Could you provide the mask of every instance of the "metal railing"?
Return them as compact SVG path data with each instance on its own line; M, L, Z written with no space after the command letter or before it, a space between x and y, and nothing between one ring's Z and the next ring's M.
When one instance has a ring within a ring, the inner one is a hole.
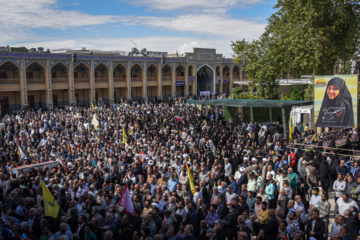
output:
M114 78L113 81L116 82L126 82L126 78Z
M52 83L68 83L68 79L66 78L52 78Z
M74 83L90 83L90 79L88 78L74 78Z
M0 77L0 84L20 84L20 80L17 78L11 78L1 79Z
M95 78L95 82L108 82L108 78Z
M147 81L157 81L157 77L147 77Z
M27 80L27 84L45 84L45 79L41 78L28 78Z

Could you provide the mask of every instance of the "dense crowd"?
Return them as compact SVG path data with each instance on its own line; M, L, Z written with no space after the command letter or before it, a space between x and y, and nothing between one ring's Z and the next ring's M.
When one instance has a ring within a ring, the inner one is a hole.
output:
M318 149L306 152L303 145L290 145L287 136L282 135L281 122L277 121L273 132L253 121L246 123L241 119L237 124L224 118L223 108L190 105L183 99L170 99L165 102L140 104L135 102L91 107L67 107L63 109L14 112L3 117L0 124L0 155L1 159L0 186L1 215L0 224L0 240L16 239L107 240L114 239L171 240L175 239L198 240L249 240L253 237L259 240L302 240L306 238L312 240L338 239L357 240L360 227L358 203L360 199L360 170L357 160ZM59 205L60 209L57 219L45 215L41 181L43 181ZM118 204L126 184L129 189L134 210L130 213ZM306 143L311 145L313 132L299 123L296 127L294 138L307 138ZM335 201L334 223L328 229L330 214L329 191L334 191ZM189 171L193 178L194 188L189 180ZM97 126L92 125L94 115L98 122ZM46 164L58 160L56 166ZM42 163L46 163L40 168L35 167Z

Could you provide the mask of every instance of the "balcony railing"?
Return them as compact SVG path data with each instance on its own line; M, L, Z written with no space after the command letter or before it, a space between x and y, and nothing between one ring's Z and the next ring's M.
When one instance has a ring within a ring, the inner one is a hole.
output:
M137 82L142 81L142 77L132 77L131 80L133 82Z
M157 81L157 77L147 77L147 81Z
M176 76L176 80L180 81L184 81L185 79L185 77L183 76Z
M113 78L114 82L126 82L126 78L114 78L114 80Z
M90 79L88 78L74 78L74 82L77 83L89 83L90 81Z
M108 78L95 78L95 82L108 82Z
M68 83L68 79L66 78L52 78L52 83Z
M27 84L45 84L45 79L39 78L28 78L27 80Z
M20 84L20 80L16 78L12 78L2 79L0 77L0 84Z

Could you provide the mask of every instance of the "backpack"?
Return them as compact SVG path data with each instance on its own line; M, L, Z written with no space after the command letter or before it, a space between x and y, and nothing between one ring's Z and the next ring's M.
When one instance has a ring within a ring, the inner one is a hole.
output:
M296 166L296 154L295 153L291 153L289 154L290 160L290 166L292 167Z

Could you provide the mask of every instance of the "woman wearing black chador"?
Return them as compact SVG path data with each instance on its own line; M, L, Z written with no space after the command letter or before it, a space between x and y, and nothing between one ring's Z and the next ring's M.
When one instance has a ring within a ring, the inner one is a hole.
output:
M324 98L320 109L318 118L315 127L354 127L354 114L353 109L352 98L344 80L341 78L335 77L328 82Z

